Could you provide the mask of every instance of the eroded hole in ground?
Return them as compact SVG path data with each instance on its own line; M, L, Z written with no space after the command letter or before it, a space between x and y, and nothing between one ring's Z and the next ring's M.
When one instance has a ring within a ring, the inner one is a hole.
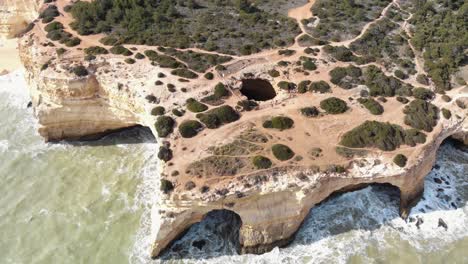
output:
M242 81L242 87L240 91L242 94L246 96L249 100L262 101L267 101L272 99L276 97L276 93L275 90L269 81L262 79L245 79L243 80Z

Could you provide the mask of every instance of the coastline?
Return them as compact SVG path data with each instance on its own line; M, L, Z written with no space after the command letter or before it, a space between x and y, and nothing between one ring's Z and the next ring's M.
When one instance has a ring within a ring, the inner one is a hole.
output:
M22 64L20 60L17 39L0 39L0 76L7 74L16 70L22 67Z

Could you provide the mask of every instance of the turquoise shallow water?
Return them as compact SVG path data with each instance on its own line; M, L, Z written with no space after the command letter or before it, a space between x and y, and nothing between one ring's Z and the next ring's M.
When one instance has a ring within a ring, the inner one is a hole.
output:
M157 146L149 132L141 129L127 131L117 136L109 136L96 142L75 144L45 144L37 133L32 111L26 107L29 100L20 71L0 78L0 219L0 263L158 263L148 258L150 239L150 208L154 200L157 178L155 150ZM218 214L195 226L163 256L170 263L459 263L468 263L468 151L448 141L440 150L436 167L427 178L424 198L413 211L411 217L424 219L419 229L414 222L405 222L399 218L395 191L380 187L372 187L333 198L312 210L291 246L258 256L237 254L229 240L232 236L232 217ZM439 218L448 223L448 231L438 226ZM193 241L206 241L201 249L193 246ZM437 179L442 179L442 183L436 183Z

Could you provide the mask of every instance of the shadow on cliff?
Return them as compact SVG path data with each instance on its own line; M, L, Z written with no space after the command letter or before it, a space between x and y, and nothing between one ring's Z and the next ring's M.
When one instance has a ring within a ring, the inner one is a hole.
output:
M132 126L134 127L125 128L111 131L100 134L92 135L75 140L66 141L58 142L56 143L64 143L76 146L108 146L121 144L126 145L146 143L152 143L156 142L156 140L150 129L146 127L142 126Z
M400 191L396 187L386 184L374 184L355 191L343 193L335 193L319 204L312 208L295 237L290 248L299 245L309 245L326 239L346 239L348 233L352 231L374 231L384 226L403 232L404 229L414 230L437 229L443 230L451 225L451 220L443 215L437 217L436 222L424 221L425 218L431 217L429 213L438 211L447 212L465 206L468 200L468 192L465 188L467 180L463 167L455 171L451 171L455 164L464 164L468 167L468 148L452 140L446 140L439 152L435 166L425 181L425 189L422 199L413 209L408 220L395 225L394 220L400 219L399 212ZM203 221L192 226L183 237L173 243L161 256L161 260L182 259L203 260L223 256L233 256L238 255L238 232L241 222L236 214L226 210L213 212L207 215ZM343 234L344 238L338 238Z

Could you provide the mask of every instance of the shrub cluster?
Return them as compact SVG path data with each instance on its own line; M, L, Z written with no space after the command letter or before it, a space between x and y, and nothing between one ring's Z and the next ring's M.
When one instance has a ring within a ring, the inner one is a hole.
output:
M160 189L164 194L168 194L175 189L172 182L165 179L161 179L160 185Z
M361 104L366 108L368 109L371 114L375 115L379 115L383 114L384 110L383 106L375 100L371 98L359 98L358 101Z
M298 86L298 92L301 93L305 93L309 90L309 86L311 83L311 81L307 80L303 81L301 81Z
M79 77L83 77L88 75L89 73L85 66L79 65L79 66L73 67L71 71L77 76Z
M371 96L381 96L392 97L396 95L405 96L411 96L412 92L411 91L413 87L410 85L402 83L400 80L392 76L386 76L377 66L372 65L366 68L365 75L365 83L369 90Z
M327 82L322 80L322 81L315 82L311 83L310 87L310 91L320 93L327 93L331 91L330 86Z
M423 130L429 132L431 132L436 125L438 120L439 114L439 109L434 105L430 103L420 99L415 99L409 104L405 107L404 111L405 115L405 119L404 120L405 124L417 129Z
M348 109L346 102L340 99L335 97L332 97L321 101L320 106L323 109L328 113L331 114L340 114L346 112Z
M158 156L159 159L165 161L163 162L167 162L169 161L173 158L173 154L171 149L169 147L165 146L161 146L159 149Z
M171 74L174 75L185 78L190 79L194 79L198 78L198 75L195 73L189 70L184 68L179 68L181 69L176 69L171 71Z
M293 82L282 81L278 83L278 87L281 89L290 91L291 90L297 89L296 88L296 84L292 83Z
M271 119L264 122L263 125L264 128L268 128L277 129L282 131L283 130L289 129L293 127L294 123L293 119L292 119L288 117L280 116L276 116Z
M85 54L90 55L94 55L94 56L98 55L107 54L109 53L108 50L102 47L98 46L92 46L84 49Z
M272 146L272 150L273 154L278 160L283 161L289 160L294 157L295 153L287 146L282 144L276 144Z
M307 117L317 117L320 113L320 112L317 107L307 107L300 109L301 114Z
M232 123L233 122L237 121L240 117L239 113L234 110L231 106L225 105L220 107L211 110L205 113L198 114L197 116L200 120L206 127L210 129L214 129L218 128L224 124Z
M154 108L153 108L151 112L151 115L158 116L164 115L166 111L164 107L162 106L158 106Z
M402 154L399 154L394 157L393 162L400 167L402 167L402 168L406 166L407 162L407 158L406 156Z
M442 111L442 115L443 115L445 119L450 119L452 115L451 111L445 108L444 108L440 111Z
M400 145L405 144L412 146L425 142L426 138L425 134L413 129L405 130L399 126L388 123L383 123L375 121L365 121L363 124L344 134L340 142L341 145L350 148L369 148L374 147L386 151L392 151L399 147Z
M272 165L272 163L270 159L266 157L262 156L256 156L252 158L252 162L254 166L258 169L267 169L271 167Z
M173 132L173 128L175 124L175 122L171 117L165 116L159 116L155 124L155 127L159 137L164 138L171 134Z
M201 103L196 100L192 98L190 98L186 100L187 105L187 109L192 112L194 113L198 113L206 111L208 108L209 107L202 103Z
M202 124L199 122L195 120L188 120L181 123L178 128L180 133L183 138L191 138L196 136L203 128Z
M212 105L219 105L223 103L222 99L229 97L231 94L228 89L227 89L223 83L219 83L215 86L213 94L207 96L201 99L202 102Z
M417 87L419 88L414 88L412 91L414 97L418 99L427 100L432 100L435 96L434 92L433 92L430 90L425 88Z
M255 109L259 106L258 103L252 100L242 100L237 103L237 105L241 110L242 111L251 111Z
M337 67L330 71L331 81L334 84L344 89L350 89L356 87L356 85L363 83L362 78L362 70L358 67L356 67L352 65L351 65L347 67Z
M56 5L50 5L40 13L39 18L43 19L42 20L42 23L48 23L54 20L54 18L59 16L60 14Z

